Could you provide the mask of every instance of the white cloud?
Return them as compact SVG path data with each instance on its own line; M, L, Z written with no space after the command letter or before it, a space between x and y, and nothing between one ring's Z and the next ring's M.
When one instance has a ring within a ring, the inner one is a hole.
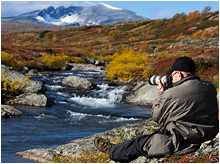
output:
M149 10L149 17L152 19L160 19L167 18L167 19L171 18L176 14L175 11L167 9L155 8L153 8Z
M170 18L174 16L172 15L176 14L172 11L170 10L159 10L156 14L158 18L162 18L160 19L165 18Z

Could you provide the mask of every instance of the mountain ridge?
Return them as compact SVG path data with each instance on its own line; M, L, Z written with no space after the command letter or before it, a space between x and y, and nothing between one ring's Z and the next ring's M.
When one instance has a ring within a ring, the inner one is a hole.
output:
M106 25L111 23L124 22L139 20L148 20L148 18L143 17L136 14L135 12L131 11L121 8L114 7L103 3L101 3L94 5L90 5L89 7L83 6L72 6L65 8L64 6L60 6L56 8L52 6L39 10L37 10L19 15L14 17L2 17L3 20L16 20L21 22L41 24L47 25L68 26L72 26L95 25Z

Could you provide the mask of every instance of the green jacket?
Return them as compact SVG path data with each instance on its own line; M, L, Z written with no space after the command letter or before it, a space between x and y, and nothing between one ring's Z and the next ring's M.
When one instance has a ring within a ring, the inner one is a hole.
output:
M175 83L168 89L163 92L159 93L158 99L154 102L152 110L152 116L155 121L162 127L160 128L168 130L170 135L165 135L161 134L153 135L149 141L145 144L144 149L149 151L149 156L155 156L169 154L177 154L179 155L195 151L199 148L200 144L208 140L213 139L217 135L219 131L218 108L217 97L217 93L214 85L210 82L202 81L196 76L188 76L179 81Z

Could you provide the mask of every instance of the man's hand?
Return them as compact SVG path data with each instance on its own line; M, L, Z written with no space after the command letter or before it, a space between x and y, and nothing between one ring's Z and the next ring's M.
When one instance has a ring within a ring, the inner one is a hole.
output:
M159 92L163 92L165 89L165 85L162 85L161 81L159 79L158 87L157 85L157 89Z

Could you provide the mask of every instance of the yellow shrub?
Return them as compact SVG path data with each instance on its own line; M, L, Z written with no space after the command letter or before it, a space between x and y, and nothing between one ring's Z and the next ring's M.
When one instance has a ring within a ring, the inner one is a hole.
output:
M21 66L20 64L22 64L20 62L15 59L9 54L5 52L1 52L1 63L7 66L11 67L15 70L17 71L20 70Z
M92 48L92 46L90 45L83 51L87 54L89 54L91 52Z
M42 62L46 65L44 66L50 69L58 69L63 66L68 62L68 56L67 56L63 53L61 54L56 54L58 55L51 54L53 55L43 54L41 58Z
M147 66L146 67L143 72L142 75L143 75L142 79L145 80L146 80L150 77L148 76L152 74L152 69L150 65L149 65Z
M139 76L148 76L146 71L151 69L151 67L146 65L146 61L147 63L149 60L149 58L145 56L146 55L138 52L134 52L133 50L125 50L121 52L121 56L120 54L116 52L114 55L114 58L106 68L108 80L127 80L135 78Z
M69 61L69 62L76 63L86 63L86 60L83 59L78 57L71 57Z
M133 36L129 38L130 43L131 42L135 40L135 38Z
M99 35L101 32L102 34L102 29L101 28L99 29L98 30Z
M104 56L104 57L100 55L98 58L99 60L103 60L109 62L116 58L116 57L120 55L121 54L117 51L114 55L108 55Z
M54 36L52 40L54 41L58 41L58 37L56 36Z
M26 76L26 78L21 81L18 81L17 79L13 81L12 80L7 78L7 73L6 75L3 71L1 74L1 92L3 97L6 98L11 98L18 95L22 93L23 93L27 92L25 91L25 87L27 87L31 84L28 81L28 80L30 77L31 76ZM7 101L7 100L8 99L4 100Z
M193 39L200 39L202 35L202 32L201 31L197 31L193 36Z
M200 18L202 16L201 12L200 14L198 10L197 10L192 13L191 11L186 17L186 22L188 22L192 20Z
M109 37L113 40L116 40L117 38L117 33L113 30L112 29L109 33Z
M53 31L52 32L48 32L45 34L45 38L48 39L52 39L53 38L55 33L57 32Z
M99 57L100 60L103 60L108 62L113 60L113 55L108 55L104 57L100 56Z

